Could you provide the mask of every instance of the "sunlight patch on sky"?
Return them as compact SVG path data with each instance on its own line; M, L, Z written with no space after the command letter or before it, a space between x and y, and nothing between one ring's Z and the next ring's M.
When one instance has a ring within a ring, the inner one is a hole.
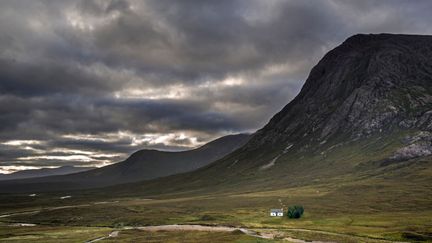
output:
M17 160L24 161L41 160L39 159L52 160L57 160L70 161L74 161L91 162L95 160L90 157L85 155L71 155L59 156L47 155L43 155L41 156L31 156L21 157L17 158Z
M162 144L172 146L179 145L177 142L186 140L190 141L187 147L194 147L199 146L203 144L202 142L198 142L198 138L194 136L189 135L183 132L177 133L160 133L136 134L132 133L128 131L119 131L116 133L107 133L102 135L84 134L70 134L64 135L61 137L76 140L96 141L105 142L115 142L126 139L130 141L131 146L149 145ZM180 146L185 145L182 143L180 143Z
M14 146L31 145L41 144L43 142L36 140L9 140L11 141L7 141L0 144Z
M114 92L114 97L117 99L149 99L153 100L164 99L178 99L187 98L189 94L189 90L185 86L181 84L173 85L155 88L144 88L140 89L139 87L135 88L130 88L119 91Z
M0 166L0 173L3 174L8 174L23 170L37 169L41 169L42 167L37 166ZM59 166L46 166L48 167L43 167L44 168L56 168Z

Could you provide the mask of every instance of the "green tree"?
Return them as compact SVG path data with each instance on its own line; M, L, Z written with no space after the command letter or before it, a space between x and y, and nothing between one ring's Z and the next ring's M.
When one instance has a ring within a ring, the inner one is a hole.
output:
M288 209L288 210L287 214L288 218L299 218L303 215L304 211L304 210L303 206L297 205L293 205L295 206L290 206Z

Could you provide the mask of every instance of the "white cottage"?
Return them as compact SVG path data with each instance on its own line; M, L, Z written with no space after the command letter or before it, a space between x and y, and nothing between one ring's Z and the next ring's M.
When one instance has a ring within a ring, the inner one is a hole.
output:
M273 217L282 217L283 215L283 209L271 209L270 212L270 216Z

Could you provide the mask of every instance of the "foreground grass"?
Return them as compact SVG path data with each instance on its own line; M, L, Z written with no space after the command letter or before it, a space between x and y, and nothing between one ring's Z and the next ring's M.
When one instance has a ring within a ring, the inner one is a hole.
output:
M111 231L109 228L89 227L73 227L69 226L65 227L40 226L28 227L4 226L0 226L0 242L44 242L48 243L67 242L84 242L90 239L93 239L107 235Z
M281 237L290 237L308 240L321 240L341 242L375 242L394 241L427 242L432 240L432 196L426 185L424 189L415 181L399 181L397 189L393 187L394 182L374 178L357 182L352 182L336 187L332 184L230 194L204 195L165 198L112 198L101 203L100 199L76 195L69 201L53 200L58 196L42 195L34 201L23 207L30 212L0 219L3 223L20 222L29 222L39 224L39 226L22 228L0 227L0 238L18 242L27 239L37 242L48 242L57 238L79 242L107 235L111 230L120 229L125 226L135 226L177 224L199 224L244 227L260 231L277 230ZM249 236L234 236L227 233L192 232L187 234L175 232L156 234L152 236L145 232L129 231L121 231L118 239L127 242L139 241L142 237L155 242L176 242L182 237L193 242L203 242L207 237L216 238L213 234L220 235L220 242L247 241ZM269 218L268 209L280 207L279 200L285 205L302 204L306 210L304 217L296 220L286 218ZM7 212L19 211L25 203L21 197L19 208L12 205L5 207ZM66 205L76 205L76 207L63 207ZM38 212L31 212L32 209L42 210ZM257 237L250 242L257 242Z

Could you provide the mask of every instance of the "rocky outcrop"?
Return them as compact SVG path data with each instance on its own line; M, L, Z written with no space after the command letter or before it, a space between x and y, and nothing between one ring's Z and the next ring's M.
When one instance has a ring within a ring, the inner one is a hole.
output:
M432 155L432 146L429 144L412 144L405 147L398 149L395 154L389 159L393 160L406 160L414 158Z
M432 132L422 131L412 136L408 136L404 138L403 142L405 146L397 150L390 158L391 161L400 161L420 157L432 155Z

